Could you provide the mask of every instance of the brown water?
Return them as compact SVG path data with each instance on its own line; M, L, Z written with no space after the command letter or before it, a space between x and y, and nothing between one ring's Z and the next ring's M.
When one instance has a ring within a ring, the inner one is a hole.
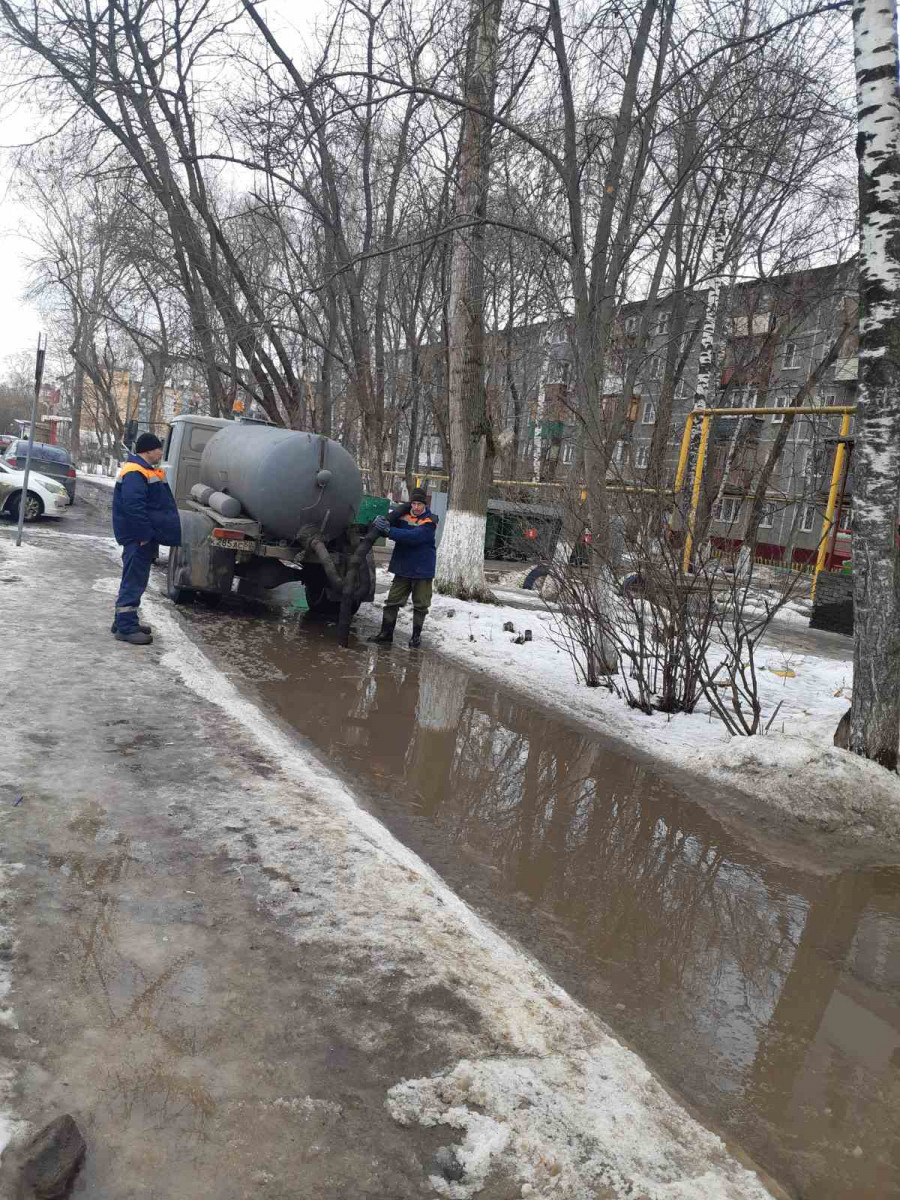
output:
M358 643L341 652L330 629L247 606L235 597L221 611L186 609L185 619L230 674L255 688L268 707L312 744L401 838L431 862L462 895L535 954L564 985L626 1038L703 1117L736 1139L796 1195L811 1200L882 1200L900 1193L900 869L828 871L790 863L798 857L784 846L770 857L694 800L715 801L713 785L665 776L606 742L425 651L410 654L402 641L389 651Z

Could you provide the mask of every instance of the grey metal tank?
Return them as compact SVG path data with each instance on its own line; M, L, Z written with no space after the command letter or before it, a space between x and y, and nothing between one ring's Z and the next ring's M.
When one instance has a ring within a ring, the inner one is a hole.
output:
M244 511L261 524L269 536L293 541L302 527L315 526L327 542L340 535L349 525L362 500L361 474L352 456L338 443L319 435L270 426L236 422L217 431L203 450L200 467L201 482L238 499Z

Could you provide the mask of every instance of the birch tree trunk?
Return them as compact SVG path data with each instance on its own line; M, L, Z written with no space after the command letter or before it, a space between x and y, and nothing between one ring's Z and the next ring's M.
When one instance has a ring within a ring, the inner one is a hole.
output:
M465 102L457 179L456 219L470 227L456 233L452 254L449 311L449 417L451 456L449 505L440 546L435 584L438 591L465 599L495 601L484 579L484 549L487 508L495 451L484 378L484 229L478 222L486 215L490 162L491 121L482 114L492 112L496 82L496 48L502 0L470 0L471 26L467 51Z
M693 401L693 412L702 411L709 407L709 399L715 355L714 350L720 298L723 281L725 226L724 220L717 226L713 249L712 274L703 325L701 332L698 371ZM696 482L696 475L700 467L699 452L702 435L703 420L699 417L692 422L685 480L686 491L682 495L682 518L692 539L693 555L697 553L701 541L697 535L705 523L703 516L707 511L701 490L697 511L691 515L692 498ZM693 562L689 569L693 570Z
M693 401L693 411L707 409L713 372L715 338L721 289L723 281L723 264L725 229L723 221L717 228L713 250L712 275L700 341L698 371ZM702 421L698 419L693 422L689 450L687 480L692 488L702 430Z
M860 224L860 335L854 492L853 567L854 589L854 671L850 750L896 771L900 736L900 559L897 546L898 492L900 485L900 102L896 0L856 0L853 11L857 90Z
M534 427L532 477L535 482L540 482L542 477L542 467L544 450L543 443L543 427L546 415L546 392L548 384L551 361L551 339L549 329L545 332L543 341L542 366L535 409L535 423Z

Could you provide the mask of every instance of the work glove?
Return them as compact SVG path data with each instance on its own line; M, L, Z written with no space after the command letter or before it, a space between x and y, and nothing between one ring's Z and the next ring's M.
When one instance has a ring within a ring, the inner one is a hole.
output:
M373 522L373 526L382 536L387 535L390 529L390 525L388 519L384 516L378 516Z

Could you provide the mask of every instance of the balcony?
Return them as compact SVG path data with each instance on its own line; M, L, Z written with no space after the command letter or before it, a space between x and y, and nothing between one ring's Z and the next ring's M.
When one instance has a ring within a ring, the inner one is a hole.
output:
M856 382L858 378L858 357L855 356L836 360L834 371L834 380L837 382Z

